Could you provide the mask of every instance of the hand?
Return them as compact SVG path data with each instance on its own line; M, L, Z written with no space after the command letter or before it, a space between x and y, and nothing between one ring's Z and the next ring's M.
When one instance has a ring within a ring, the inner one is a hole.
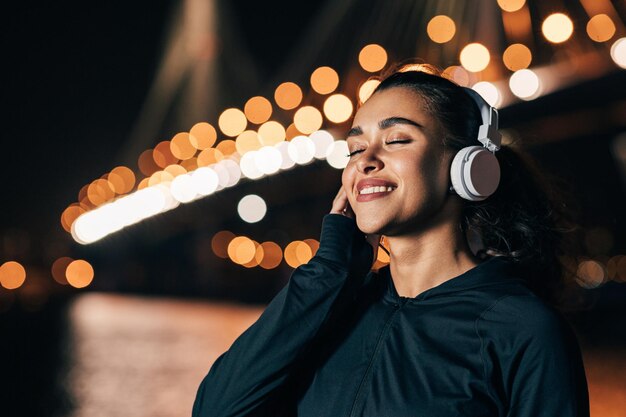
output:
M330 212L332 214L339 214L356 220L356 216L349 203L345 189L342 186L334 199ZM366 240L370 245L373 249L373 261L375 262L377 258L378 248L380 240L380 234L370 234L365 236Z

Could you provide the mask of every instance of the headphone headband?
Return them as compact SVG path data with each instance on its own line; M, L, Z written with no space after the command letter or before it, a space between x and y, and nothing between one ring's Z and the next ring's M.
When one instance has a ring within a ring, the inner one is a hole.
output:
M481 116L482 122L479 128L478 139L489 151L494 152L500 149L501 143L501 135L498 130L498 110L489 105L479 93L472 89L467 87L462 87L467 94L471 97L476 104L480 112Z

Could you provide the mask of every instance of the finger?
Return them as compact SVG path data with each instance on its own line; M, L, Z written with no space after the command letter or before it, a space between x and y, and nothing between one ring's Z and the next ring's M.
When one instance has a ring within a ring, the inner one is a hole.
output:
M345 190L341 187L334 200L331 209L330 213L341 214L345 215L345 210L347 206L349 206Z

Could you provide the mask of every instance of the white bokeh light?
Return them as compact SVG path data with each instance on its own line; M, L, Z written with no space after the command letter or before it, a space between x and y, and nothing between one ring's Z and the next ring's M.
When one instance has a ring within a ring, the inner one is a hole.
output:
M312 161L314 157L315 153L315 146L309 138L305 136L295 136L289 143L288 147L288 151L290 158L300 165L306 164Z
M472 86L472 89L479 93L492 107L498 107L501 102L501 95L497 87L493 84L489 82L485 81L481 81Z
M509 86L512 92L518 97L525 100L530 100L537 97L540 92L540 80L536 73L528 69L522 69L512 74L509 81Z
M328 149L326 158L329 165L337 169L343 169L347 164L349 160L348 156L349 151L346 140L339 140L332 143Z
M239 202L237 208L239 216L245 221L249 223L255 223L261 220L265 215L267 211L267 206L265 202L262 198L257 195L251 194L243 197Z
M256 166L258 170L264 174L271 174L275 173L279 171L282 163L282 158L281 154L279 150L272 146L265 146L256 152L254 156L254 161Z
M626 68L626 36L616 40L611 47L610 52L611 58L616 64L622 68Z
M175 177L170 186L170 190L174 198L178 201L184 203L190 202L195 198L197 194L192 177L188 174L185 174Z
M256 179L260 178L264 175L258 168L255 161L255 156L257 151L249 151L241 157L240 162L239 162L242 174L251 179Z
M295 161L293 161L289 155L288 150L289 146L289 142L281 142L274 146L281 154L281 165L280 169L285 170L289 169L295 166Z
M228 174L228 180L226 183L225 187L231 187L237 184L240 179L242 174L241 169L238 163L232 159L224 159L218 163L225 168Z
M217 190L219 179L217 175L214 170L209 167L201 167L194 171L190 174L192 179L193 186L197 194L201 196L206 196L211 194Z
M326 154L328 149L334 141L333 137L328 131L324 130L319 130L312 133L309 137L315 146L315 150L314 157L318 159L326 159Z

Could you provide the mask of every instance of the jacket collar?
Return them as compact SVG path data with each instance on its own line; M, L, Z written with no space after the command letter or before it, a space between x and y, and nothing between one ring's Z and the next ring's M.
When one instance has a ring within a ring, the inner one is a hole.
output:
M381 279L387 282L387 287L384 295L384 299L391 302L396 303L401 300L414 301L420 301L439 296L451 294L482 287L496 285L504 283L509 283L513 280L523 283L526 282L520 277L516 273L514 264L507 257L491 257L469 270L419 294L415 298L403 297L398 294L392 279L389 266L380 269L378 274Z

